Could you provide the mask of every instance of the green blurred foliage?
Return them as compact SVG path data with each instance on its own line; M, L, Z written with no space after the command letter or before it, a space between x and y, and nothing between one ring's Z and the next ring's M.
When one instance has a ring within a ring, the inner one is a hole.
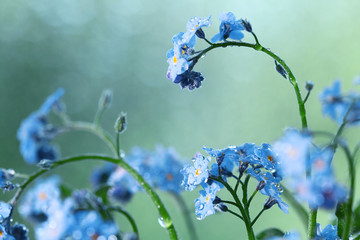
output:
M206 76L203 87L192 92L182 90L165 77L167 66L165 54L171 47L171 36L185 30L187 20L194 16L206 17L212 14L213 26L205 31L209 37L218 31L218 14L223 11L233 11L237 17L247 18L264 46L270 48L285 60L295 74L303 91L305 82L310 79L316 84L307 106L310 129L335 131L336 124L322 117L317 95L322 88L331 84L334 78L342 78L345 90L353 88L352 79L360 73L360 29L360 2L356 0L289 1L285 0L233 1L223 1L187 0L183 1L107 0L67 0L57 1L35 0L0 0L0 109L2 116L0 120L0 155L1 167L12 168L27 173L34 171L35 167L25 165L19 153L16 132L21 120L38 108L46 97L60 86L66 89L65 101L69 115L75 120L85 120L92 121L102 89L109 88L114 90L114 101L111 109L105 113L102 123L107 130L113 131L113 124L120 111L128 112L128 129L121 139L122 148L128 152L135 144L152 150L157 143L175 147L184 158L188 160L205 145L218 148L250 142L261 143L274 141L286 126L301 127L294 93L289 83L274 70L274 63L269 57L249 49L230 48L212 51L195 68ZM229 215L220 214L201 221L194 220L201 239L245 239L247 234L241 222ZM142 239L167 239L167 233L157 224L157 213L148 197L140 193L127 207L137 221ZM89 152L110 153L100 140L87 133L67 133L56 139L63 156ZM304 234L304 230L293 210L286 216L275 207L263 215L255 226L255 231L259 232L268 227L275 227L284 231L296 229ZM88 176L92 168L100 163L92 162L88 164L75 164L55 170L69 184L76 187L88 187ZM161 193L182 239L189 239L180 211L171 197ZM340 159L335 162L339 177L346 183L346 169L342 161L342 154L338 154ZM192 210L197 192L183 194ZM346 133L352 142L357 142L358 129ZM320 223L326 224L331 213L320 214ZM254 205L260 209L265 199L259 195ZM130 229L125 220L120 218L120 227L124 230ZM197 49L207 46L198 42ZM253 215L258 213L254 206Z

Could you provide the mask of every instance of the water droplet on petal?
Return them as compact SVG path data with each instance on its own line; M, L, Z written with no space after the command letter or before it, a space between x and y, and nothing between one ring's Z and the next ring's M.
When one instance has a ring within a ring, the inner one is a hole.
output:
M205 209L204 208L204 204L200 204L199 206L199 210Z

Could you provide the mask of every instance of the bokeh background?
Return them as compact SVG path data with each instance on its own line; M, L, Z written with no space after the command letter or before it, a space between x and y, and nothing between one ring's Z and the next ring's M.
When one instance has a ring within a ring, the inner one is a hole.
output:
M175 147L186 162L205 145L210 147L221 148L231 145L240 145L246 142L271 143L282 134L283 129L288 126L301 127L295 96L291 85L274 70L274 62L268 56L250 49L238 48L216 49L201 60L196 69L206 76L203 87L192 92L183 90L165 77L167 69L166 52L172 47L171 40L173 35L185 30L186 23L192 17L212 16L213 25L204 31L210 37L218 31L218 16L221 11L233 11L238 18L248 18L261 43L281 56L292 69L303 91L305 82L309 79L315 83L315 88L307 104L308 121L311 129L336 131L336 124L321 115L321 107L318 101L318 92L337 78L341 78L345 89L353 89L352 79L360 73L360 2L356 0L317 0L289 1L285 0L229 1L186 0L182 1L145 0L75 0L50 1L46 0L0 0L0 166L6 168L12 168L25 173L32 173L37 168L25 164L18 150L19 144L16 138L16 132L22 120L41 105L44 99L59 87L65 88L66 94L63 99L67 106L67 111L74 120L92 120L96 111L98 99L103 89L110 88L115 93L112 108L104 114L102 126L111 132L119 111L128 112L128 131L122 135L122 149L127 152L136 145L153 150L157 144ZM246 239L246 232L242 222L227 214L219 214L198 222L193 214L196 227L201 239ZM157 222L157 213L150 200L145 194L139 193L127 207L137 221L142 239L167 239L167 233ZM110 153L105 144L89 133L78 132L60 135L55 141L60 146L62 156L91 152ZM268 227L277 227L285 231L296 229L305 236L305 230L293 210L286 216L276 207L265 213L255 226L256 233ZM100 163L90 162L86 164L73 164L55 170L70 185L76 187L88 187L88 176L92 168ZM189 239L179 208L171 197L159 192L173 218L181 239ZM342 155L338 154L335 163L339 179L346 183L346 167ZM194 208L193 201L199 193L195 192L182 194L190 209ZM258 194L253 211L253 216L260 210L266 198ZM319 222L324 226L332 217L331 211L320 214ZM356 142L359 131L355 129L346 133L351 142ZM119 223L122 230L131 230L126 221L119 216ZM197 50L207 46L199 41ZM2 194L1 198L8 199L10 194ZM23 222L22 218L15 216L17 221ZM249 36L244 40L253 41Z

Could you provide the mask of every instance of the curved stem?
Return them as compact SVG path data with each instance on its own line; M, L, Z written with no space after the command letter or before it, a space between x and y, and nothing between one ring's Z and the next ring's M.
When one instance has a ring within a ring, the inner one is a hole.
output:
M175 199L180 207L186 223L190 238L190 239L194 240L198 240L199 239L190 214L190 212L184 200L179 194L174 193L172 194L171 194Z
M225 48L226 47L231 46L246 47L251 48L255 50L264 52L278 62L285 70L288 74L290 83L291 83L294 89L297 99L299 109L299 113L301 118L302 128L305 129L308 127L306 115L305 105L301 95L301 92L295 77L286 63L278 56L274 53L268 49L263 47L257 40L257 44L252 44L244 42L225 41L227 42L219 43L215 43L210 46L202 51L201 52L201 53L190 59L187 61L193 61L193 67L201 57L205 54L213 49L221 47ZM252 35L256 36L255 34Z
M252 227L258 219L266 209L264 207L258 214L252 222L251 225Z
M121 213L123 215L124 215L131 225L134 233L136 233L136 234L139 239L139 234L137 226L132 216L126 211L120 207L115 207L113 206L106 209L110 211L115 211Z
M251 202L257 193L259 191L255 189L253 193L249 199L247 203L247 206L250 207Z
M226 211L233 215L239 218L244 221L243 217L233 211L229 209Z
M221 200L220 202L232 205L237 207L237 204L234 202L225 200Z
M77 162L87 160L100 160L109 162L117 164L134 177L135 180L141 185L144 190L150 197L156 207L161 218L164 223L167 230L171 239L178 239L175 229L170 216L161 200L148 183L144 180L142 176L138 173L129 165L121 158L118 159L106 156L100 155L82 155L80 156L70 157L65 159L54 162L50 169L53 169L59 166L69 163L73 162ZM26 187L38 177L48 171L48 170L43 169L30 176L21 186L13 198L9 203L13 206L12 211L13 211L16 204Z
M352 208L354 199L355 189L355 183L356 173L354 165L354 159L350 152L350 151L346 145L341 144L341 146L345 152L349 167L350 186L349 189L349 198L346 207L346 212L345 217L346 215L345 221L345 225L343 234L342 239L348 239L350 235L351 226L352 222Z

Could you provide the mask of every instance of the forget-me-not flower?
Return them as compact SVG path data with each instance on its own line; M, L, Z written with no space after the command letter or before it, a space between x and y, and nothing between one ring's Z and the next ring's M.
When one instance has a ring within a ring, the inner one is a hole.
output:
M235 15L231 12L225 13L225 12L221 14L219 18L221 22L219 29L219 33L218 33L212 37L211 42L215 43L215 42L227 40L225 39L230 38L236 40L241 40L244 36L245 35L241 32L245 29L244 28L241 20L236 20Z

